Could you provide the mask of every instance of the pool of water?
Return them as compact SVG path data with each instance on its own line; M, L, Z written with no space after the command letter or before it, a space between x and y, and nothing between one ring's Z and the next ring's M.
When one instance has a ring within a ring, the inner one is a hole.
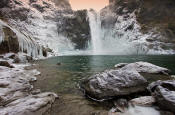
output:
M63 56L50 58L45 60L41 60L36 62L37 66L36 68L40 71L41 71L41 76L38 77L38 82L35 83L35 87L40 89L43 91L51 91L55 92L60 96L60 100L54 106L54 110L52 111L52 115L90 115L89 112L95 113L95 114L100 112L100 115L106 114L109 110L111 106L111 105L107 106L104 104L94 102L89 100L84 97L82 93L79 89L79 84L83 78L89 77L90 76L96 73L101 72L107 69L113 68L115 64L122 63L128 63L140 61L144 61L149 62L155 64L159 66L165 67L171 70L172 70L172 74L175 74L175 55L163 55L155 56L157 55L151 56L115 56L109 55L107 56Z

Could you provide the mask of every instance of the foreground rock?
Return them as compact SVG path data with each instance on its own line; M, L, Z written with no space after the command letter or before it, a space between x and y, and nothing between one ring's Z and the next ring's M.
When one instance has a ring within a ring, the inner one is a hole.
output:
M41 115L46 112L49 108L51 108L52 103L55 101L55 94L53 93L40 93L42 94L34 95L30 95L26 97L18 99L8 104L4 107L0 108L0 111L1 115L8 115L6 114L13 115Z
M174 80L171 80L167 81L158 81L151 84L150 84L148 88L149 90L155 98L157 103L158 103L158 106L162 109L168 110L174 113L175 113L175 82Z
M131 104L139 106L152 106L155 102L155 98L154 98L151 96L143 96L145 97L136 98L129 101Z
M82 87L87 95L91 97L99 100L104 99L109 99L114 97L125 96L135 93L141 92L145 91L145 89L147 86L147 80L140 74L142 73L155 74L159 74L168 75L170 71L168 69L154 65L150 63L144 62L138 62L134 63L129 63L131 64L123 63L115 65L116 69L106 71L95 75L89 78L84 80L82 83Z
M0 65L0 114L3 115L41 115L50 108L52 104L55 100L57 96L56 94L52 93L41 93L38 91L33 91L33 85L30 84L31 82L36 81L36 77L35 76L40 74L41 73L36 70L25 70L24 67L28 66L25 64L14 64L10 63L13 62L15 60L7 58L9 64L14 66L14 68L5 67ZM5 59L0 59L3 60Z
M91 97L98 99L107 99L118 96L129 95L133 93L140 92L144 91L147 86L147 80L144 79L137 71L119 70L111 70L101 73L97 74L83 81L82 86L82 87L85 91L85 93Z

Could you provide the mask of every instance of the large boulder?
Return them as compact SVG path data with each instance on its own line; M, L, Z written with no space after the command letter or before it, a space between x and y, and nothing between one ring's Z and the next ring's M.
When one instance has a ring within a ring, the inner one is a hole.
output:
M165 80L165 78L168 79L172 78L169 75L170 70L167 69L162 67L157 66L147 62L137 62L133 63L129 63L131 64L126 63L122 63L115 65L115 69L109 70L107 70L101 73L94 75L91 77L84 80L81 85L85 92L89 97L101 100L102 99L108 99L110 98L124 96L144 91L147 86L148 81L155 81L155 79L163 77ZM162 76L159 75L162 74ZM147 77L150 76L152 77Z
M82 87L87 95L93 98L95 98L99 100L105 99L109 99L117 96L121 96L130 95L130 94L144 91L147 86L147 80L140 75L137 71L131 70L124 70L118 69L120 70L108 70L104 72L97 74L87 79L82 82Z
M175 113L175 80L170 80L166 81L160 81L154 82L148 86L148 90L151 92L152 96L154 96L160 108L171 111Z

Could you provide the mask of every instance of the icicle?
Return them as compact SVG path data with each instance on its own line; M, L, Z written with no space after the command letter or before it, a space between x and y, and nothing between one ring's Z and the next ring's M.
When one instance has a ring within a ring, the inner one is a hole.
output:
M31 38L24 33L22 33L15 29L11 27L2 21L0 19L0 43L1 43L4 37L3 33L2 26L6 26L10 28L15 34L16 32L16 35L18 39L19 45L21 52L27 53L28 55L33 57L36 58L39 56L41 56L42 52L41 54L42 47L41 47Z

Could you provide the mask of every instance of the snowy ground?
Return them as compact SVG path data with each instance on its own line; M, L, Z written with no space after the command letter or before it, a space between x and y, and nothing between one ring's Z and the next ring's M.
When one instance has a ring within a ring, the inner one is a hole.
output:
M55 100L57 97L57 95L53 93L49 92L45 93L41 93L39 89L37 90L33 90L33 85L30 84L38 79L35 76L40 74L40 72L34 69L32 70L25 70L24 68L28 66L30 66L30 64L17 64L11 63L15 60L13 59L8 58L15 54L7 54L2 56L0 56L4 58L0 58L0 62L5 61L9 63L11 65L15 67L13 68L6 67L4 66L0 66L0 111L1 115L27 115L29 114L36 115L34 114L41 115L50 108L52 104Z

